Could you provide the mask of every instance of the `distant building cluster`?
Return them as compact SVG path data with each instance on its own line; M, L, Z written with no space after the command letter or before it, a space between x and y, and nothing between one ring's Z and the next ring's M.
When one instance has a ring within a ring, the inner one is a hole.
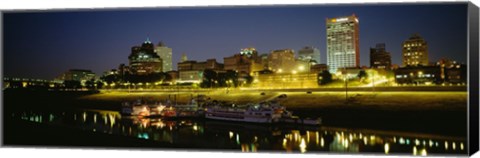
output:
M332 74L334 79L349 80L355 78L371 78L372 84L392 82L396 84L466 84L466 66L450 59L442 59L435 63L430 63L427 41L418 34L414 34L403 42L401 51L402 61L401 67L392 63L392 52L388 51L385 43L379 43L370 49L369 56L370 61L369 66L360 66L359 23L358 17L354 14L350 16L331 18L326 18L326 63L321 63L320 50L312 46L305 46L296 51L290 48L273 50L261 53L256 48L250 47L241 49L230 56L223 57L223 64L214 58L203 61L189 60L186 55L182 54L175 71L172 61L172 48L167 47L161 40L156 46L148 38L140 45L132 46L128 65L120 64L118 68L105 72L101 79L104 84L113 86L117 83L124 84L147 82L157 82L154 84L166 84L171 85L180 83L191 83L196 84L209 81L208 85L214 84L235 84L251 82L251 86L262 87L283 87L304 88L318 86L319 80L329 76L319 76L326 72ZM71 69L61 75L55 79L56 83L67 81L76 81L85 86L88 81L98 80L93 72L89 70Z

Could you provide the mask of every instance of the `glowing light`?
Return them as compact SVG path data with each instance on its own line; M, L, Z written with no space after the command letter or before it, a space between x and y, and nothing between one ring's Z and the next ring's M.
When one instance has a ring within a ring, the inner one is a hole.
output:
M417 149L415 145L413 148L413 155L417 155Z
M432 147L434 143L433 142L432 140L429 140L429 147Z
M321 147L324 147L324 140L322 136L320 143Z
M396 137L393 138L394 143L398 142L396 141Z
M349 144L349 143L347 139L344 139L344 144L345 148L348 148Z
M367 145L367 138L365 136L363 140L364 141L364 145Z
M340 22L347 21L349 19L347 18L338 18L333 22L337 21L335 22Z
M282 146L285 148L287 144L287 139L285 137L283 140Z
M455 150L456 148L456 143L454 142L452 142L452 149Z
M302 65L303 66L299 66L298 70L299 68L299 71L304 71L305 67Z
M464 144L462 142L460 145L460 149L463 150L464 150Z
M448 142L446 140L444 144L445 146L445 150L448 150Z
M240 144L239 136L240 135L236 134L236 140L237 144Z
M305 140L303 137L301 140L300 146L299 144L300 150L302 153L306 152L306 145Z
M427 156L427 152L426 149L422 149L421 152L421 154L419 155L423 156Z
M98 122L97 121L97 114L94 114L94 123Z
M197 131L198 129L197 125L194 125L193 128L194 131Z
M389 148L390 148L388 143L385 143L384 148L385 154L388 154L389 152Z

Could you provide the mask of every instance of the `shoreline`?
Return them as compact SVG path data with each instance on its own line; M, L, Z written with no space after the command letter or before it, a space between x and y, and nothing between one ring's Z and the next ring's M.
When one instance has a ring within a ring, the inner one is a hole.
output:
M179 104L185 103L193 97L199 94L205 95L213 100L221 100L239 103L258 102L276 98L282 94L287 94L286 98L277 100L295 115L305 118L313 118L320 117L324 126L344 127L354 129L367 129L401 131L438 134L452 136L466 136L467 124L467 92L349 92L349 96L354 97L354 101L345 106L345 92L313 92L309 95L305 92L266 92L262 96L259 91L245 93L244 91L226 93L222 90L208 93L201 93L179 92L176 98ZM140 92L136 93L120 92L114 92L90 94L82 94L54 92L41 93L37 92L6 92L4 96L4 111L34 110L57 111L68 109L90 109L120 111L121 102L128 100L132 101L139 98L155 101L164 101L170 95L172 99L174 94L162 92Z

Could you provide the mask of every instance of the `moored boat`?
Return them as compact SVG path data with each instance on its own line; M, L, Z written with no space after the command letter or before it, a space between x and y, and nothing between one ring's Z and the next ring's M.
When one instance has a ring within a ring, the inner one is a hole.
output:
M272 123L277 122L281 118L285 108L277 104L270 102L263 102L256 104L249 104L244 106L240 105L240 106L233 104L230 106L225 106L217 105L206 108L205 114L205 118L217 120L234 121L242 122L263 123Z

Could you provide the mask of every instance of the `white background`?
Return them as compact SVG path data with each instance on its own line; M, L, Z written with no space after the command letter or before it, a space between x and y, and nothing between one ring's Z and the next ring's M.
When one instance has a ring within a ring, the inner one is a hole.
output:
M227 5L261 5L284 4L316 4L339 3L372 3L387 2L392 3L419 2L438 2L438 0L391 0L387 1L373 0L337 0L333 1L303 0L299 1L291 0L276 1L274 0L248 0L234 1L212 0L176 0L167 2L154 0L66 0L62 1L56 0L2 0L0 3L0 10L37 10L60 9L83 8L122 8L145 7L187 6L206 6L219 5L223 6ZM293 157L297 158L320 157L371 157L374 155L364 155L354 154L356 155L336 154L336 155L327 153L323 154L289 154L267 153L254 154L248 153L217 152L205 151L187 151L177 152L173 151L143 150L124 149L120 150L108 149L94 149L90 148L80 149L48 148L42 147L30 148L14 147L16 148L8 147L9 148L2 147L0 150L0 155L10 157L29 157L33 158L40 157L47 157L51 158L56 157L77 157L81 158L94 157L123 158L142 158L147 157L151 158L160 157L167 157L180 158L184 157L203 158L216 158L247 157L251 158L258 157L269 157L282 158ZM479 7L479 0L472 0ZM374 157L387 157L380 155ZM478 153L474 157L480 157ZM390 157L401 157L399 156L387 156Z

